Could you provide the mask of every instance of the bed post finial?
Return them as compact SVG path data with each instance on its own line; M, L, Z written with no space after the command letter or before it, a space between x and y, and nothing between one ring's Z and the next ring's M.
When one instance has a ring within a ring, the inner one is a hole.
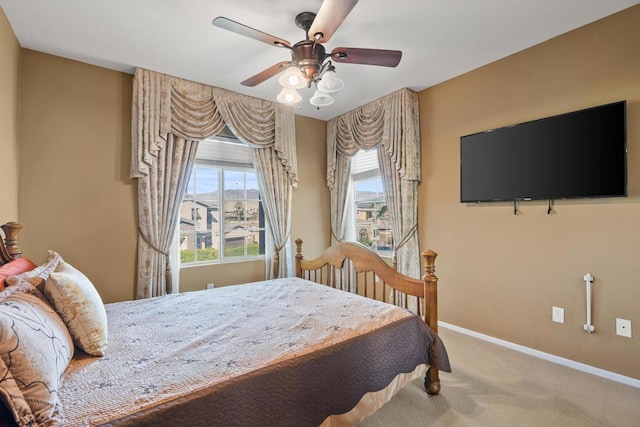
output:
M425 286L425 303L428 307L428 316L425 320L432 330L437 333L438 329L437 296L437 291L438 279L435 273L435 260L438 254L431 250L428 250L422 253L425 260L425 272L423 279ZM430 367L426 373L424 386L428 394L433 395L439 394L441 387L439 377L439 371Z
M435 260L438 254L430 249L423 252L422 254L425 260L425 277L431 277L435 278L436 283L437 282L437 278L434 273L435 273Z
M302 243L303 243L302 239L298 238L295 241L296 246L295 265L295 273L296 277L303 278L302 273L302 271L301 262L303 258L302 253Z
M5 239L4 243L0 245L0 248L3 248L2 254L0 256L2 258L9 257L6 259L2 259L0 263L8 262L13 259L20 257L22 251L19 246L18 241L18 235L23 226L15 222L8 222L0 227L4 233Z

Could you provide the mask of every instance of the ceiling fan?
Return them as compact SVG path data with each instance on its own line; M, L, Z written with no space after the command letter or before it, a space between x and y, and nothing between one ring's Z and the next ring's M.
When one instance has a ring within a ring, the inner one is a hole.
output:
M305 39L292 45L287 41L224 17L218 17L213 20L213 25L233 32L277 47L289 49L291 53L291 61L282 61L241 82L245 86L253 87L280 73L286 69L287 71L280 81L285 88L295 88L310 87L314 83L318 84L325 79L327 84L317 87L327 89L322 92L334 92L342 88L342 80L335 80L335 70L331 61L347 63L394 67L398 65L402 56L402 51L390 50L338 47L327 53L323 44L329 40L359 0L324 0L317 14L310 12L302 12L295 17L295 24L305 32ZM295 75L298 69L301 74L300 82L296 82L294 77L290 77L291 83L287 84L286 77Z

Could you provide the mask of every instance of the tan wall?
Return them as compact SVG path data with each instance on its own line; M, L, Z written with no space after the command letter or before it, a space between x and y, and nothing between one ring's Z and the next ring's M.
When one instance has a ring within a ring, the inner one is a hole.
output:
M640 264L638 260L640 236L640 53L640 5L419 93L423 152L423 183L419 186L421 244L438 252L437 273L440 278L440 319L449 323L635 378L640 379ZM514 217L512 203L463 204L459 202L459 140L461 136L498 127L616 101L627 99L628 175L629 197L591 200L555 201L554 215L548 216L546 202L521 202L519 215ZM582 329L586 319L584 273L595 275L593 324L597 327L595 334L589 335ZM634 339L615 336L615 317L631 320L636 328ZM565 308L565 324L551 322L552 305Z
M131 299L134 295L137 220L135 208L135 185L129 178L130 149L132 76L29 50L23 50L21 80L20 195L19 200L20 220L24 225L22 240L25 253L36 262L43 262L47 249L56 250L68 261L89 276L106 302Z
M265 264L264 260L254 260L256 261L234 262L196 266L184 267L180 269L180 291L185 292L205 289L207 283L214 283L216 287L231 285L241 283L246 283L263 280L265 279Z
M1 183L0 198L0 224L11 221L18 221L18 128L18 111L19 107L18 98L20 57L20 46L3 11L0 7L0 127L1 131L0 136L0 182Z
M292 255L295 255L295 240L300 237L303 241L303 253L306 258L312 258L318 255L330 245L330 202L329 191L326 184L327 157L326 152L326 122L296 115L297 149L299 180L298 187L293 190L291 239L292 243Z

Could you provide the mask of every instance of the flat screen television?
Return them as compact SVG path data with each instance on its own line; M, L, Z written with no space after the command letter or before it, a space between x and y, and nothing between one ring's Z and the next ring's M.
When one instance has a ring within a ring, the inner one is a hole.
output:
M520 200L544 200L627 196L626 149L626 100L614 103L464 136L460 138L461 202L513 201Z

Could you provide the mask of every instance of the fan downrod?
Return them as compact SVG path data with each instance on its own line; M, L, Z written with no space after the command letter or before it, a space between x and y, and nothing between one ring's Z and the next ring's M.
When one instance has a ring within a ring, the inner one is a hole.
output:
M302 12L296 16L295 21L296 25L305 32L308 38L308 32L316 16L316 14L312 12Z

